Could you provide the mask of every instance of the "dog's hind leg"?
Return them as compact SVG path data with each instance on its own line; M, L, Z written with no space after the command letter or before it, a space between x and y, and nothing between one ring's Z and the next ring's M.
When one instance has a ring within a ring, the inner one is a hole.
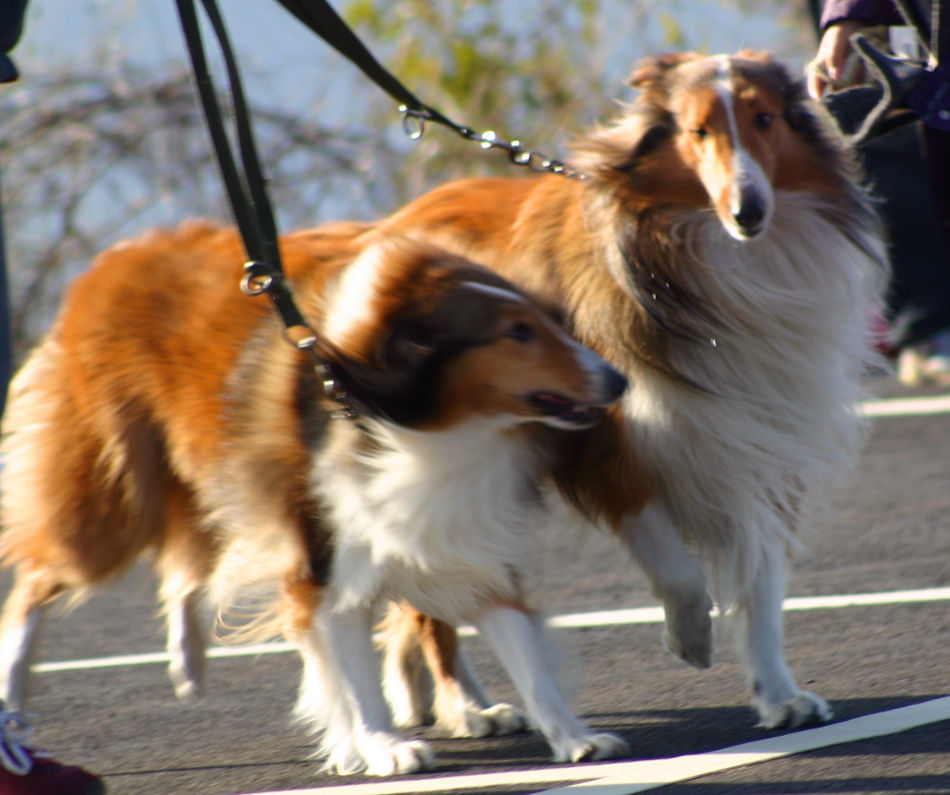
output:
M485 694L481 684L463 648L457 645L451 670L440 670L431 655L440 651L436 648L432 650L424 646L429 667L440 672L435 675L434 710L437 724L446 727L456 737L502 736L524 731L528 728L528 717L513 705L503 702L493 703Z
M45 606L68 587L48 571L27 571L21 566L17 573L14 585L6 601L0 621L0 697L8 710L14 711L24 709L28 692L30 668L38 643Z
M199 595L195 590L177 594L173 597L163 597L167 628L167 650L170 658L168 672L177 697L184 702L190 702L200 698L203 692L205 666L206 636L205 629L198 615L197 606Z
M785 662L783 647L783 602L785 590L785 550L780 542L763 544L757 568L748 591L739 602L739 615L744 621L744 639L754 706L757 710L761 726L768 728L794 728L803 725L826 722L832 719L833 711L829 704L817 695L799 689Z
M433 707L434 675L426 665L426 659L423 654L419 625L425 617L404 603L391 603L384 618L377 628L375 638L382 655L382 684L385 697L390 707L395 725L406 728L424 725L434 722Z
M529 714L545 737L553 751L555 761L583 762L619 757L630 753L627 744L618 736L606 733L596 734L589 731L571 712L557 688L550 664L550 656L543 639L543 629L535 616L524 611L508 607L496 607L486 611L476 623L479 632L500 659L524 699Z
M474 670L459 643L455 629L448 624L422 614L406 604L392 604L388 612L379 635L383 652L384 689L397 726L411 726L423 723L431 706L435 723L455 737L478 737L509 734L525 730L528 722L521 711L506 703L493 704L486 696Z
M203 694L207 632L199 615L201 595L210 573L216 553L216 546L210 533L199 529L190 499L181 485L169 487L164 514L165 527L162 544L158 552L156 566L160 579L160 595L166 619L167 637L167 650L170 658L168 670L177 698L185 702L193 701Z
M624 516L617 535L634 557L650 581L652 593L661 601L665 612L664 644L673 653L696 668L708 668L712 661L712 622L710 614L712 602L708 594L705 576L699 565L683 544L680 534L666 510L658 501L652 501L637 516Z

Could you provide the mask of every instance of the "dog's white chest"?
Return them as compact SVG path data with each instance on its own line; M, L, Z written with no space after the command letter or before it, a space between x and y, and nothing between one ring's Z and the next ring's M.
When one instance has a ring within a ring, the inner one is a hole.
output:
M483 434L460 433L391 435L385 448L368 457L321 466L317 479L319 492L330 513L336 537L331 592L338 607L343 608L382 597L407 600L422 611L452 622L467 621L487 600L517 597L519 583L518 572L530 548L530 536L541 515L541 504L535 488L535 463L522 441L492 434L487 445Z

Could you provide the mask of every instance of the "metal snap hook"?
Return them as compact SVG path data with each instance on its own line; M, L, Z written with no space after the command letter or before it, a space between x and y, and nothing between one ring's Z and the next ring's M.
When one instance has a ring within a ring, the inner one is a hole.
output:
M243 293L249 296L257 296L269 291L273 283L273 269L269 264L258 261L251 261L246 263L244 267L245 275L240 284L240 287Z

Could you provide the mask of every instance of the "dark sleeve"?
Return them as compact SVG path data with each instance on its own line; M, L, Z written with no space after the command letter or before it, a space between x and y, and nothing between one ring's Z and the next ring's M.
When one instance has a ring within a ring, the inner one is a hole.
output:
M0 83L11 82L17 79L18 74L12 61L7 54L15 47L22 33L24 15L26 10L27 0L4 0L0 9Z
M822 31L831 25L844 20L856 20L874 25L880 24L885 25L904 24L903 19L893 0L826 0L820 20L820 27Z

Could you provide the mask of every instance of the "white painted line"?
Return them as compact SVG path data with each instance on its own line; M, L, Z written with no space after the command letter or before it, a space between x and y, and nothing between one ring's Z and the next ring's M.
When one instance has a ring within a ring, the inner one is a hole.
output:
M902 604L922 602L950 600L950 587L936 587L934 588L920 589L873 593L833 595L808 597L794 597L786 599L783 604L784 609L794 611L818 609L832 609L857 606L878 606L890 604Z
M830 746L893 734L940 721L950 719L950 696L807 730L785 734L707 753L664 759L627 763L624 769L596 780L545 791L536 795L630 795L734 768L776 759Z
M785 611L794 611L939 601L950 600L950 587L874 593L787 598L784 603ZM560 628L578 628L657 623L664 621L662 607L642 607L570 614L552 617L548 624ZM164 652L40 663L32 667L33 672L44 673L126 666L169 663L169 655ZM240 645L210 648L207 653L208 658L224 658L293 652L294 645L277 642L251 645ZM464 626L458 629L462 636L475 636L475 628Z
M96 658L39 663L32 666L31 671L35 673L43 673L139 665L168 663L171 659L167 651L132 655L125 655ZM284 653L295 651L295 647L291 643L274 642L270 643L241 645L209 648L206 653L207 658L223 658Z
M834 724L775 736L706 753L654 760L585 764L570 766L553 765L542 768L481 774L466 774L455 776L419 776L402 780L333 785L304 789L281 791L280 795L409 795L420 793L486 790L491 787L529 787L552 782L569 783L565 786L540 792L535 795L627 795L717 772L840 744L897 733L950 718L950 697L943 697L918 704L873 714ZM248 795L276 795L262 792Z
M650 607L632 608L576 613L550 617L547 621L547 625L558 628L574 628L597 627L633 624L641 624L662 623L664 619L663 607L655 606ZM474 627L464 626L459 628L459 633L465 636L476 635Z
M421 775L396 781L384 780L355 784L343 784L319 786L311 788L253 793L247 795L413 795L427 793L441 793L465 790L475 792L484 791L492 787L528 787L548 784L589 780L603 771L612 769L611 763L585 764L571 766L552 763L550 767L479 774L468 774L441 776L433 775Z
M783 604L784 611L794 611L841 608L846 607L950 600L950 587L874 593L787 598ZM631 624L662 623L664 619L663 609L659 607L646 607L570 614L552 617L548 622L551 626L561 628L574 628L595 627ZM460 631L467 630L474 635L474 628L462 627Z
M926 396L889 399L885 400L869 401L862 404L860 410L865 416L872 417L923 416L950 412L950 395L939 395L935 396Z

